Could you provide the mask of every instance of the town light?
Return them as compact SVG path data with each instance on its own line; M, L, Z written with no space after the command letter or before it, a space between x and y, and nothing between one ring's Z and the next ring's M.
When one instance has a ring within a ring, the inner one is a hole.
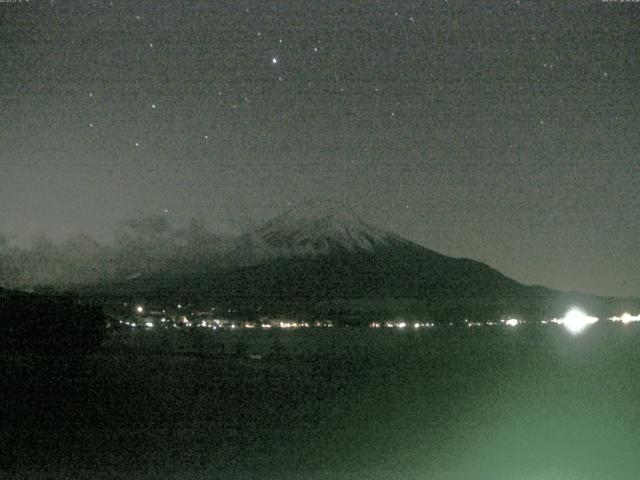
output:
M609 319L612 321L618 321L623 323L624 324L628 324L628 323L640 321L640 314L638 315L631 315L630 313L626 312L619 317L614 316Z
M579 333L583 330L588 326L597 322L598 318L590 316L586 314L580 310L576 308L571 308L565 315L558 323L562 323L571 333L575 334Z

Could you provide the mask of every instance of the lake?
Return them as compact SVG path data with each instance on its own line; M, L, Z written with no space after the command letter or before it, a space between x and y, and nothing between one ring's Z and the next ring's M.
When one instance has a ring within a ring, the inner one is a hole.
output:
M576 336L559 326L436 327L413 332L388 329L344 328L257 331L128 331L115 334L100 353L87 356L0 356L2 471L7 478L236 479L427 479L511 480L636 479L640 470L640 397L640 326L600 322Z

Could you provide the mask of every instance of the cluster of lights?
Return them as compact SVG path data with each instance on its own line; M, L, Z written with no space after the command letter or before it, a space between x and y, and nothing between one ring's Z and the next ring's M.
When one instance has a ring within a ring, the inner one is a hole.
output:
M589 326L594 324L600 319L589 315L576 308L571 308L563 317L546 320L539 322L544 325L551 324L563 325L568 331L575 334L579 333ZM468 327L492 326L501 325L513 327L524 324L524 321L516 318L509 318L494 322L490 321L486 322L476 322L465 320L464 324ZM385 327L403 329L409 326L405 321L387 322L371 322L368 327L377 329ZM619 317L610 317L611 321L621 322L625 324L633 322L640 322L640 315L632 315L628 313L624 313ZM435 323L415 323L411 326L416 329L424 327L434 327ZM449 323L452 327L455 323Z
M622 316L616 317L618 316L610 317L610 320L616 322L620 322L624 324L627 324L632 322L636 322L640 321L640 314L636 315L631 315L630 313L626 312L621 315Z
M264 319L258 322L245 321L238 323L227 320L215 319L192 322L186 315L182 315L174 323L173 327L190 327L194 326L214 329L231 328L229 329L244 328L250 329L259 328L266 330L272 328L289 329L319 327L332 327L333 323L325 321L318 321L311 323L304 321L282 320L269 321ZM587 327L596 323L600 319L589 315L577 308L570 308L563 317L540 321L542 325L553 324L562 325L570 332L574 334L580 333ZM403 319L391 321L379 322L370 322L369 327L374 329L389 328L405 329L410 328L416 329L436 327L434 322L419 322L409 323ZM475 322L464 320L465 326L471 327L500 325L515 327L524 323L521 319L509 318L494 322ZM618 316L609 317L610 321L626 324L634 322L640 322L640 314L634 315L626 312ZM142 326L150 329L155 327L156 323L149 319L138 318L137 322L125 321L118 322L126 326L135 327ZM145 307L137 304L133 310L139 315L145 314ZM164 324L170 321L165 317L161 317L160 322ZM177 308L182 309L182 305L178 303Z
M408 327L413 327L413 329L417 329L434 327L436 323L424 322L415 322L412 324L410 324L405 321L388 321L386 322L371 322L369 325L370 328L378 329L381 328L393 328L404 329Z
M571 308L565 315L565 316L559 319L554 319L550 320L551 323L555 323L563 326L572 333L575 334L579 333L589 326L595 323L599 320L597 317L590 316L576 308Z
M202 312L193 314L191 319L185 314L169 318L165 315L158 319L154 315L166 314L166 310L158 311L146 311L144 305L134 305L133 310L136 321L120 320L119 324L135 328L140 327L145 327L151 329L157 326L167 327L172 326L176 328L186 327L209 328L213 330L222 329L254 329L258 328L265 329L278 328L285 329L308 328L314 327L319 328L333 327L333 322L325 320L320 320L313 322L302 321L283 319L275 319L263 318L258 321L237 321L226 319L220 319L202 318L203 316L207 317L211 314ZM177 309L183 311L183 304L176 304ZM232 309L227 309L228 314L236 311ZM215 312L215 306L210 310ZM125 303L124 306L129 305Z
M280 321L278 325L280 329L281 328L285 329L294 328L308 328L310 325L306 322L298 322Z

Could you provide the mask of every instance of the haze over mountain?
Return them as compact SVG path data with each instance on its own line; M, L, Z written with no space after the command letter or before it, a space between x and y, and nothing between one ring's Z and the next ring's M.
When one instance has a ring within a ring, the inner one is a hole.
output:
M467 319L489 320L509 316L535 319L560 315L572 305L581 305L600 316L619 314L626 308L640 308L637 301L606 298L583 294L559 292L542 287L522 285L481 262L443 255L364 221L346 205L333 202L305 202L234 238L217 236L196 220L181 228L173 228L163 216L155 216L121 222L114 245L103 245L84 235L79 235L57 245L43 237L36 239L30 249L19 249L5 238L0 243L0 285L11 288L50 287L59 290L72 290L108 303L114 299L136 299L165 304L220 305L249 316L261 314L312 316L331 316L359 321L372 318L405 315L434 319Z
M43 234L34 236L25 246L24 240L20 243L10 236L0 234L0 286L23 289L46 286L62 288L74 285L94 284L106 281L115 281L159 271L174 270L181 265L206 263L219 256L227 247L231 239L227 236L216 235L205 227L202 221L193 218L186 226L173 227L164 216L156 215L123 221L119 224L113 244L100 243L85 234L76 234L61 242L54 242Z
M322 203L307 201L241 236L236 240L233 254L240 261L256 263L282 257L287 258L322 255L340 252L372 251L384 247L408 243L394 234L366 223L345 205L335 202L326 202Z
M560 315L572 305L578 304L601 316L615 313L630 302L587 295L558 292L542 287L522 285L481 262L445 256L363 221L345 205L307 202L230 241L211 241L204 256L174 256L158 265L152 265L124 281L114 282L83 291L90 295L144 299L155 303L190 302L195 305L224 305L248 315L267 314L291 314L316 317L333 316L359 321L376 316L411 315L422 318L459 320L466 319L488 320L511 316L533 319Z

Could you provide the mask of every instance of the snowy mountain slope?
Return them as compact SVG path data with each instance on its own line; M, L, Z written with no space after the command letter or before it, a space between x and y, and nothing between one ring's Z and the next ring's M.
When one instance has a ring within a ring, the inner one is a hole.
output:
M366 223L345 205L333 202L329 203L305 202L267 222L236 240L238 257L245 257L253 263L278 258L324 255L339 252L356 252L361 251L372 252L378 249L410 243L396 235Z
M360 305L367 305L367 319L375 309L377 315L411 314L445 321L498 319L508 315L526 319L556 318L572 305L581 305L591 313L603 317L617 312L619 303L613 299L561 292L523 285L481 262L444 255L364 222L345 205L309 202L292 209L234 240L229 252L212 261L186 262L167 265L164 270L99 289L86 290L84 294L107 297L156 299L161 302L185 302L225 305L251 316L259 313L312 315L357 316ZM393 306L409 299L413 306L409 309Z

